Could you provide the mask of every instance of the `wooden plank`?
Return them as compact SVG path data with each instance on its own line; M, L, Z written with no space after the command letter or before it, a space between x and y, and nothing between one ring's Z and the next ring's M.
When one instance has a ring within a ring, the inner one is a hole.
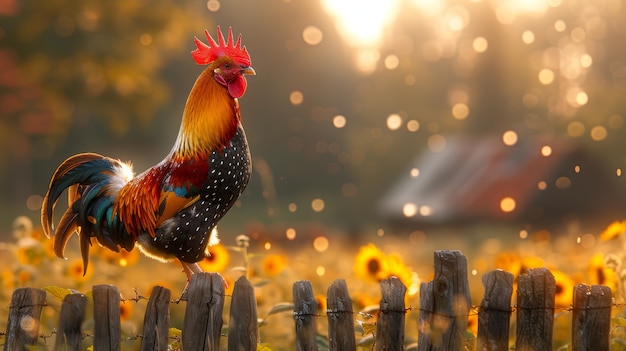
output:
M188 351L218 351L223 321L222 314L224 305L225 289L225 282L221 274L215 273L202 272L193 275L188 287L187 296L187 303L182 332L182 342L183 350Z
M555 294L556 290L555 280L553 276L547 268L534 268L518 277L516 351L543 351L552 350L552 342L554 315Z
M508 351L510 317L512 312L511 305L511 299L513 288L514 277L511 273L500 270L496 270L487 273L482 278L482 282L485 289L485 293L481 303L478 318L477 350L484 351Z
M376 331L376 340L375 345L377 351L400 351L404 350L405 320L405 314L406 312L404 302L406 292L406 288L398 278L391 277L384 280L380 283L382 297L381 299Z
M425 290L420 293L420 299L421 313L424 313L427 319L420 318L420 323L418 343L418 350L422 351L431 350L462 350L465 345L465 335L471 302L467 272L467 258L459 251L434 251L434 280L422 286Z
M228 336L228 351L255 351L259 342L259 335L256 300L254 289L251 283L243 275L235 282L230 310L230 314Z
M94 303L94 342L93 346L95 351L116 351L120 350L121 344L120 309L120 295L118 290L115 286L109 285L95 285L92 291Z
M338 279L331 284L327 291L327 309L329 349L331 351L336 350L340 351L344 350L348 351L352 350L356 350L356 343L354 327L354 320L352 299L350 297L345 279Z
M152 291L145 312L143 328L143 336L141 346L141 351L164 351L168 350L168 340L170 317L170 307L171 291L161 286L155 286Z
M296 334L296 346L298 351L318 351L316 340L317 330L317 325L316 320L318 305L317 301L314 296L311 281L298 281L293 284L294 315Z
M78 293L73 293L65 296L62 303L54 347L54 351L61 351L80 350L83 337L81 326L85 316L87 301L85 295Z
M14 291L12 295L11 303L9 307L9 312L4 350L6 351L21 350L25 350L27 345L36 345L39 337L39 323L43 306L44 306L46 294L43 290L31 288L19 288Z
M611 290L605 286L579 284L574 287L573 297L572 326L572 351L609 351L609 341L611 310L612 304Z
M440 333L436 334L434 328L430 325L434 317L433 314L435 310L434 289L434 284L433 280L428 282L424 282L420 284L420 309L418 325L418 344L417 351L428 351L433 349L433 344L438 343L441 337Z

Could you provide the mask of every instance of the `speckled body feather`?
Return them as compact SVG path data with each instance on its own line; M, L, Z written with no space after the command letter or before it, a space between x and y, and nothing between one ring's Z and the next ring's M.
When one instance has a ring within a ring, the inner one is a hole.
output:
M180 179L185 179L185 176L174 177L164 184L165 190L185 199L190 194L194 194L194 201L171 217L164 220L156 229L154 235L145 231L140 233L137 238L139 246L145 253L158 258L176 257L183 262L194 263L204 258L204 252L212 230L223 216L231 207L244 190L249 181L251 169L250 157L245 135L243 128L240 125L235 135L225 147L211 152L207 164L207 174L197 191L187 192L185 184L180 184ZM165 208L167 200L160 204L160 208ZM194 172L197 168L192 168L188 171ZM201 174L204 167L199 167Z

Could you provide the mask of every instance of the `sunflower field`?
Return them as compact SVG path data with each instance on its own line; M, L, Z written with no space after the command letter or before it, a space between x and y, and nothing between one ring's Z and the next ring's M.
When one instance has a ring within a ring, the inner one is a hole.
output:
M482 239L478 247L453 241L454 237L442 243L441 237L434 239L422 232L388 233L381 229L373 230L368 240L351 238L344 233L324 232L318 227L311 231L288 228L282 233L256 230L223 241L209 248L206 257L200 264L204 271L220 272L228 283L226 294L231 295L235 280L244 275L254 284L259 318L261 343L271 350L290 350L294 341L294 321L290 308L285 308L292 299L292 286L295 281L306 279L312 282L318 303L319 323L325 324L326 304L326 289L336 279L346 279L355 310L355 326L363 351L372 348L371 333L376 324L376 312L380 297L379 283L390 276L397 277L407 288L405 303L407 310L406 345L414 345L417 340L420 284L433 278L432 256L434 251L449 246L462 250L467 255L472 306L468 320L468 340L476 336L478 308L484 292L481 283L482 274L494 269L502 269L518 276L531 268L548 267L556 279L556 312L554 340L555 347L566 347L570 339L572 290L576 283L604 285L611 289L615 305L613 312L616 327L612 332L613 344L621 343L624 294L623 267L626 222L615 221L599 234L580 237L552 236L549 232L523 233L515 239L505 241L496 237ZM60 288L89 294L91 287L98 284L115 284L122 296L120 307L123 335L122 350L138 350L145 306L138 306L156 285L170 288L175 299L186 285L180 266L152 261L136 251L115 253L103 248L97 248L87 271L83 271L79 251L70 250L65 261L54 256L50 241L26 216L14 220L13 235L14 241L1 243L3 265L0 274L0 303L6 317L12 290L21 287L38 287L48 291L47 305L43 311L39 349L45 350L51 347L49 337L53 336L61 302L56 296ZM184 306L171 304L171 326L181 326L184 315ZM93 324L88 315L84 324L86 348L90 345L89 331ZM5 330L7 320L1 319L0 330ZM172 345L177 340L174 331Z

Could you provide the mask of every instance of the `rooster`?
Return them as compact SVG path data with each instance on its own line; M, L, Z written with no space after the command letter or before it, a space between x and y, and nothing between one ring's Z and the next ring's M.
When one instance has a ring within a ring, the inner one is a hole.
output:
M135 245L147 256L165 262L179 259L189 282L192 275L201 271L197 262L204 258L207 245L217 241L216 225L236 201L247 185L251 174L251 159L245 134L242 126L238 99L244 95L247 85L245 74L255 74L247 48L241 45L241 33L235 43L231 27L226 42L218 25L217 43L205 29L208 45L194 37L196 48L191 54L197 64L207 66L197 79L187 99L178 136L171 151L161 162L135 177L131 164L94 153L83 153L72 156L60 164L53 176L42 204L41 217L43 231L49 237L54 234L54 253L62 259L68 241L74 233L78 234L84 272L87 268L92 237L98 244L116 252L122 250L131 251ZM68 189L68 207L54 229L53 214L58 198Z

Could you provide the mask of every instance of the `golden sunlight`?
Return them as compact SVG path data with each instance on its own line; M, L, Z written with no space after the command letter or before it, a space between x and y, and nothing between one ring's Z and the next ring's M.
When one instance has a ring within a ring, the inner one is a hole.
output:
M378 49L382 44L384 31L395 18L398 11L399 4L398 0L379 1L375 0L322 0L322 6L327 13L334 17L335 23L339 33L348 45L359 50L356 56L356 68L363 73L369 73L373 72L380 57Z
M348 45L359 48L377 48L381 44L385 27L392 22L395 17L398 7L398 0L381 1L375 0L322 0L323 8L330 14L335 17L337 27L341 36L342 36Z

